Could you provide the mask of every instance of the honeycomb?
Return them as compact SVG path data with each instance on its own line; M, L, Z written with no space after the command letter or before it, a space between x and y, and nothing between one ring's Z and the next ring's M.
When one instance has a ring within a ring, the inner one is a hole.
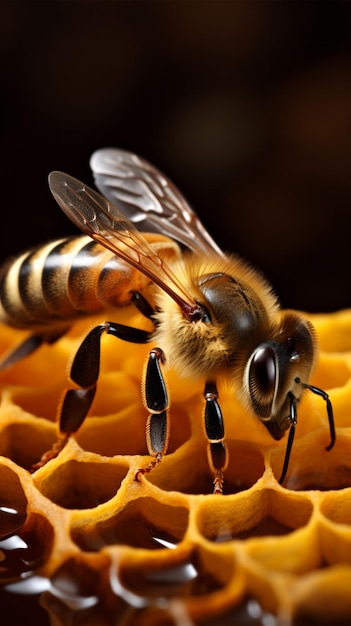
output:
M32 474L30 468L57 439L56 410L67 384L67 365L88 326L83 321L53 346L45 346L1 374L0 439L0 529L1 623L8 625L30 624L59 626L69 624L89 626L132 625L179 626L272 625L350 624L351 613L351 310L310 316L319 336L321 354L311 383L329 391L334 409L337 437L333 450L325 452L330 438L324 400L306 391L299 410L299 419L288 474L282 486L278 482L285 452L286 438L276 443L256 417L245 412L225 388L220 393L230 457L222 496L212 494L212 479L207 465L202 389L178 379L171 370L168 374L172 416L169 452L156 469L135 482L135 471L147 464L145 436L146 413L140 398L140 381L149 346L127 344L112 337L103 337L102 367L97 394L89 418L57 457ZM21 332L0 327L0 351L1 355L21 341Z

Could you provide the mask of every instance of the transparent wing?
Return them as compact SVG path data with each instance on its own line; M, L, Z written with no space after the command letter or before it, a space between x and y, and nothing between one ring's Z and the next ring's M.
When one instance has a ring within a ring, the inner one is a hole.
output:
M199 307L192 297L186 292L180 282L168 266L157 254L133 224L126 219L119 209L98 193L78 180L62 172L54 171L49 176L49 186L52 193L60 207L79 229L143 273L156 283L178 303L185 315L191 318L196 315Z
M112 148L106 148L94 152L91 158L90 163L94 176L95 184L102 194L112 202L118 205L126 216L142 230L162 233L183 244L194 252L217 253L223 257L223 253L208 233L191 207L177 188L162 172L145 160L130 152Z

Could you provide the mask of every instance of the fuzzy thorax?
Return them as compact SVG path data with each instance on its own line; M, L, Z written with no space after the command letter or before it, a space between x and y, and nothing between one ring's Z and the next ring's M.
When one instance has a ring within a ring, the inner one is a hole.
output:
M235 257L221 258L215 256L211 258L186 255L172 267L186 293L209 312L209 320L188 321L178 305L164 292L158 289L155 296L158 310L156 315L157 325L154 339L164 352L168 363L180 376L194 379L207 378L220 374L226 377L247 355L261 333L266 332L277 310L277 303L269 287L259 275Z

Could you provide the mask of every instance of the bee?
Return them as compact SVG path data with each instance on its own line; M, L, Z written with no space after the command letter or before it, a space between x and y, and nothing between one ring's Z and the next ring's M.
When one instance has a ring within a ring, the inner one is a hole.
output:
M276 441L289 431L280 482L285 481L297 423L297 407L306 389L325 400L331 440L326 450L331 449L335 441L335 429L331 402L327 393L309 383L317 352L316 332L310 322L294 311L281 309L269 283L256 271L236 256L224 253L212 239L187 201L171 181L155 167L135 154L117 149L103 149L92 154L91 163L96 185L102 195L61 171L49 174L49 187L60 207L82 232L80 236L58 240L22 255L3 270L0 288L0 322L31 331L29 338L4 360L2 367L9 366L38 347L42 342L55 342L78 317L99 312L115 311L125 306L135 306L152 324L153 330L149 331L107 320L93 328L83 340L73 360L69 378L79 387L66 391L59 413L60 440L40 459L39 467L58 454L68 440L81 426L93 401L99 376L101 336L106 333L130 342L152 343L145 369L142 386L143 403L148 414L146 425L146 442L151 461L136 473L136 481L156 466L167 452L170 426L170 406L163 368L169 363L182 377L203 381L204 419L209 467L213 476L213 493L222 493L228 457L223 418L218 395L217 381L226 379L243 405L257 416Z

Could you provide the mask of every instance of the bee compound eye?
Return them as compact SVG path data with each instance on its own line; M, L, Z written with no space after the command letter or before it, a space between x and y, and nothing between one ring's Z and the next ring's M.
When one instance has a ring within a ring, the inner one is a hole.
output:
M277 371L276 364L276 356L274 350L268 346L257 348L252 358L249 371L249 387L251 399L257 413L263 417L269 415L275 392Z

